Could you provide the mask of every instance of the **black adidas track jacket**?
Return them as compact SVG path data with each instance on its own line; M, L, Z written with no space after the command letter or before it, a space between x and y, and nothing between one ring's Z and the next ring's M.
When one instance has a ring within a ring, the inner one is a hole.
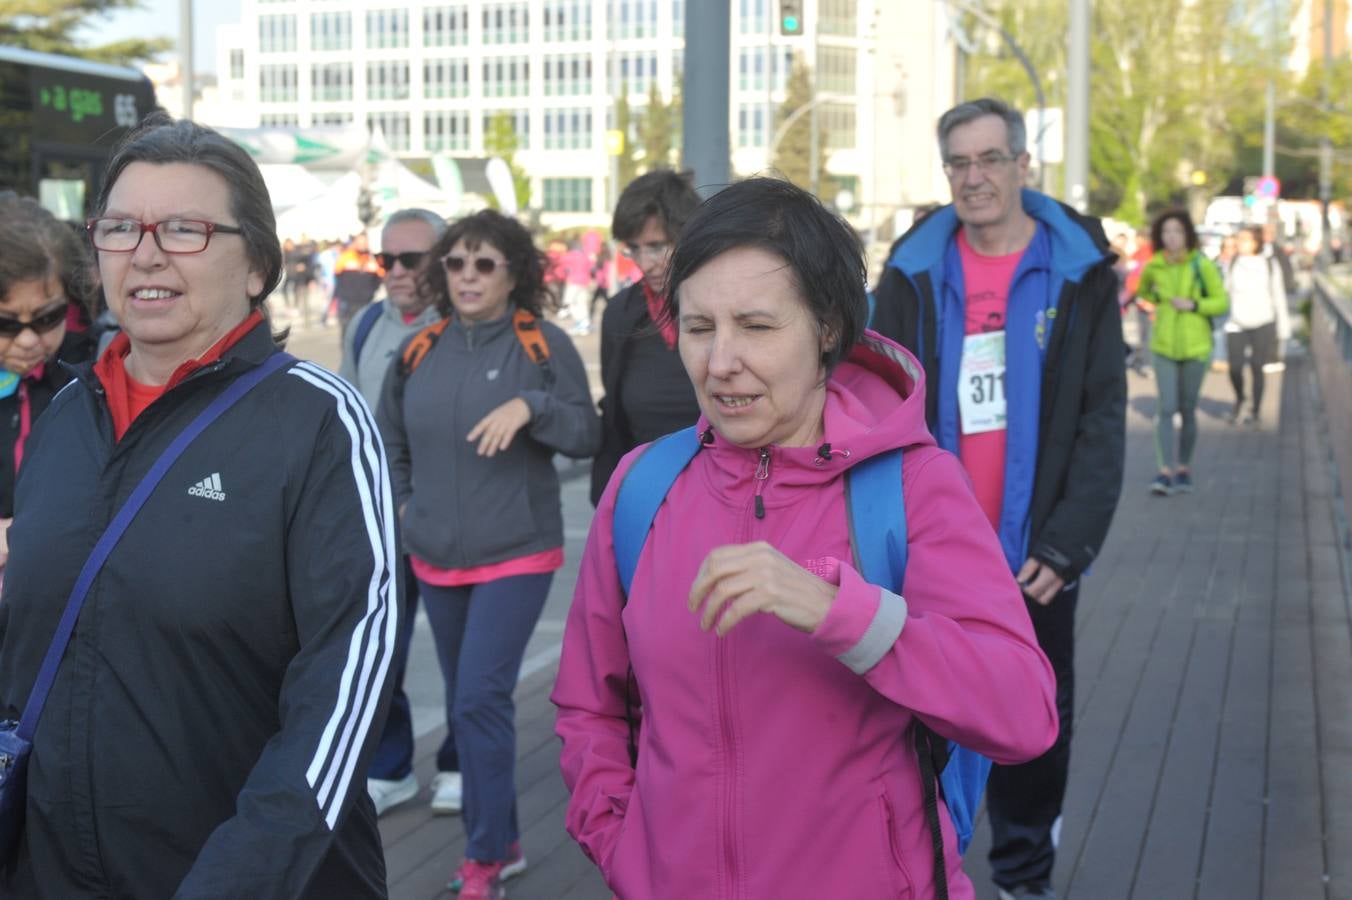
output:
M364 775L384 718L398 611L395 522L383 449L367 407L352 386L313 364L300 363L271 375L205 431L170 469L109 559L90 592L36 733L30 768L25 832L16 863L0 875L0 896L51 898L361 898L386 896L384 860ZM101 387L88 365L54 400L33 434L20 476L0 613L0 712L18 718L79 570L103 528L170 440L232 380L274 352L265 322L243 337L219 362L200 370L152 404L117 443Z

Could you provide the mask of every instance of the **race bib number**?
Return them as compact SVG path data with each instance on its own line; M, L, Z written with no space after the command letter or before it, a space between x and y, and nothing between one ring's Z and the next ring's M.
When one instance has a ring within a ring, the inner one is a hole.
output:
M962 360L959 376L960 423L962 433L968 435L1006 429L1007 407L1005 391L1005 333L1000 331L968 335L964 339Z

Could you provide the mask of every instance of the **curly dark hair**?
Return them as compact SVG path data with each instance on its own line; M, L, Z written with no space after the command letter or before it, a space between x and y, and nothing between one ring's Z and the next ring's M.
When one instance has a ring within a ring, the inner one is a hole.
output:
M29 280L58 281L67 299L80 305L91 318L97 314L99 290L92 258L83 235L59 220L32 198L22 197L11 191L0 191L0 298L4 298L15 284Z
M1162 238L1163 227L1171 218L1179 221L1185 233L1186 246L1189 251L1197 250L1199 246L1199 239L1194 225L1190 215L1185 209L1170 209L1164 211L1153 221L1150 231L1150 238L1152 246L1156 251L1164 251L1164 244Z
M536 246L526 228L517 221L494 210L484 210L462 218L450 225L430 251L428 263L418 276L419 292L431 298L444 317L453 313L445 269L439 262L462 239L467 249L474 250L486 243L498 250L506 259L509 273L516 283L508 298L514 306L542 317L555 302L544 286L544 276L547 266L546 257Z

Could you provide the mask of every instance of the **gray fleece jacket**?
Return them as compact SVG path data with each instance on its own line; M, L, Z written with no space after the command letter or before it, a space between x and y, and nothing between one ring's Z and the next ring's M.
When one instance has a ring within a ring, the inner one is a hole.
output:
M377 410L385 378L396 355L404 343L416 332L440 319L441 315L435 306L429 306L410 323L405 323L401 313L389 300L378 301L379 315L363 344L359 359L354 352L355 336L368 309L363 309L354 316L343 338L343 350L339 375L357 388L372 411Z
M387 448L397 508L402 508L404 550L440 568L464 568L496 563L563 546L559 479L551 458L557 451L573 458L587 458L600 448L600 427L582 359L566 333L546 320L539 323L550 351L547 370L530 359L513 331L510 308L501 320L470 325L454 319L413 373L405 376L399 364L393 366L383 388L377 420ZM526 401L532 416L506 449L489 458L479 456L466 435L492 410L517 396Z

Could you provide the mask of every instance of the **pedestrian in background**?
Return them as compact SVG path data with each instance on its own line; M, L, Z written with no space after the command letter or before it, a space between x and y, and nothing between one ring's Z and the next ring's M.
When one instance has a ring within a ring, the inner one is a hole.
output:
M1155 322L1151 345L1158 395L1154 436L1158 472L1149 489L1156 497L1193 491L1192 465L1197 439L1197 402L1213 349L1213 318L1224 315L1228 309L1227 294L1218 268L1199 250L1197 232L1187 211L1170 209L1157 217L1152 226L1152 245L1158 249L1143 271L1138 288L1138 301L1154 312ZM1181 416L1181 429L1175 439L1174 414Z
M676 350L677 325L666 317L665 295L667 275L676 236L701 202L687 175L659 168L635 179L621 194L612 218L612 234L621 246L621 253L639 267L643 278L611 299L606 306L601 328L602 445L591 465L591 501L596 505L621 457L634 447L694 423L699 414L698 402Z
M877 291L875 328L917 354L928 378L927 419L939 445L959 455L987 521L999 536L1006 562L1020 583L1039 644L1055 669L1060 729L1050 751L1027 764L993 767L986 796L992 831L990 867L1001 897L1055 898L1052 877L1069 764L1074 704L1074 619L1083 574L1103 546L1119 497L1124 465L1126 382L1116 276L1101 223L1025 186L1030 161L1023 115L998 100L983 98L951 108L938 121L939 146L954 201L917 224L895 244Z
M364 231L356 234L336 260L334 278L337 315L341 331L345 334L351 319L371 302L382 284L384 273L375 257L370 254L368 237Z
M356 386L370 407L377 410L384 381L406 339L442 317L432 298L419 290L417 276L429 258L429 252L446 228L445 219L425 209L410 208L394 212L384 223L378 261L384 273L385 299L365 307L345 333L339 374ZM396 650L390 711L366 780L378 816L417 795L420 786L412 767L414 744L410 704L403 684L418 602L418 588L407 554L403 554L403 617ZM432 811L439 813L457 813L461 808L460 771L455 755L453 732L448 731L438 756L438 771L433 780Z
M434 636L464 791L465 859L453 873L451 885L464 900L502 897L502 881L526 867L516 812L514 706L512 696L526 645L543 608L554 572L563 565L563 525L555 453L585 459L599 446L599 428L582 359L566 334L545 318L544 259L521 224L489 209L455 222L435 244L420 287L447 318L412 337L386 380L378 413L388 451L405 544Z
M10 191L0 191L0 571L8 555L7 533L13 517L15 483L33 427L56 393L71 380L67 366L85 362L93 356L95 341L92 334L67 329L68 309L74 303L92 317L100 296L84 241L33 199L21 197Z
M651 447L628 454L602 498L592 525L564 638L554 700L569 798L566 826L617 896L629 898L930 898L945 878L953 898L972 896L950 826L934 846L924 807L925 776L909 736L919 723L992 758L1011 763L1033 757L1050 746L1056 731L1052 670L1036 645L1017 587L953 457L936 449L924 422L925 381L912 355L866 331L865 261L857 236L812 195L782 180L754 177L727 187L704 204L682 229L671 261L664 320L679 323L678 351L701 407L695 451L659 506L626 591L618 571L617 532L645 524L621 519L616 497ZM845 484L850 473L881 456L907 513L905 585L870 583L855 558Z
M259 167L239 145L208 128L153 113L113 154L89 229L107 298L123 328L94 366L85 365L45 412L27 448L17 492L0 620L0 717L23 710L86 558L143 477L199 416L263 374L265 378L212 421L171 464L95 575L37 725L27 772L26 813L17 855L0 874L0 893L7 897L76 898L112 897L384 898L387 882L376 818L363 782L389 697L388 675L398 624L394 515L383 452L368 408L346 382L318 366L280 356L263 309L284 268L272 207Z
M1228 319L1224 327L1230 381L1236 397L1230 417L1231 423L1260 424L1265 383L1264 366L1277 360L1279 343L1290 338L1288 301L1283 274L1276 260L1263 254L1262 231L1259 226L1248 226L1237 234L1238 254L1225 272L1225 288L1230 304ZM1247 365L1250 372L1251 406L1245 411L1244 369Z

